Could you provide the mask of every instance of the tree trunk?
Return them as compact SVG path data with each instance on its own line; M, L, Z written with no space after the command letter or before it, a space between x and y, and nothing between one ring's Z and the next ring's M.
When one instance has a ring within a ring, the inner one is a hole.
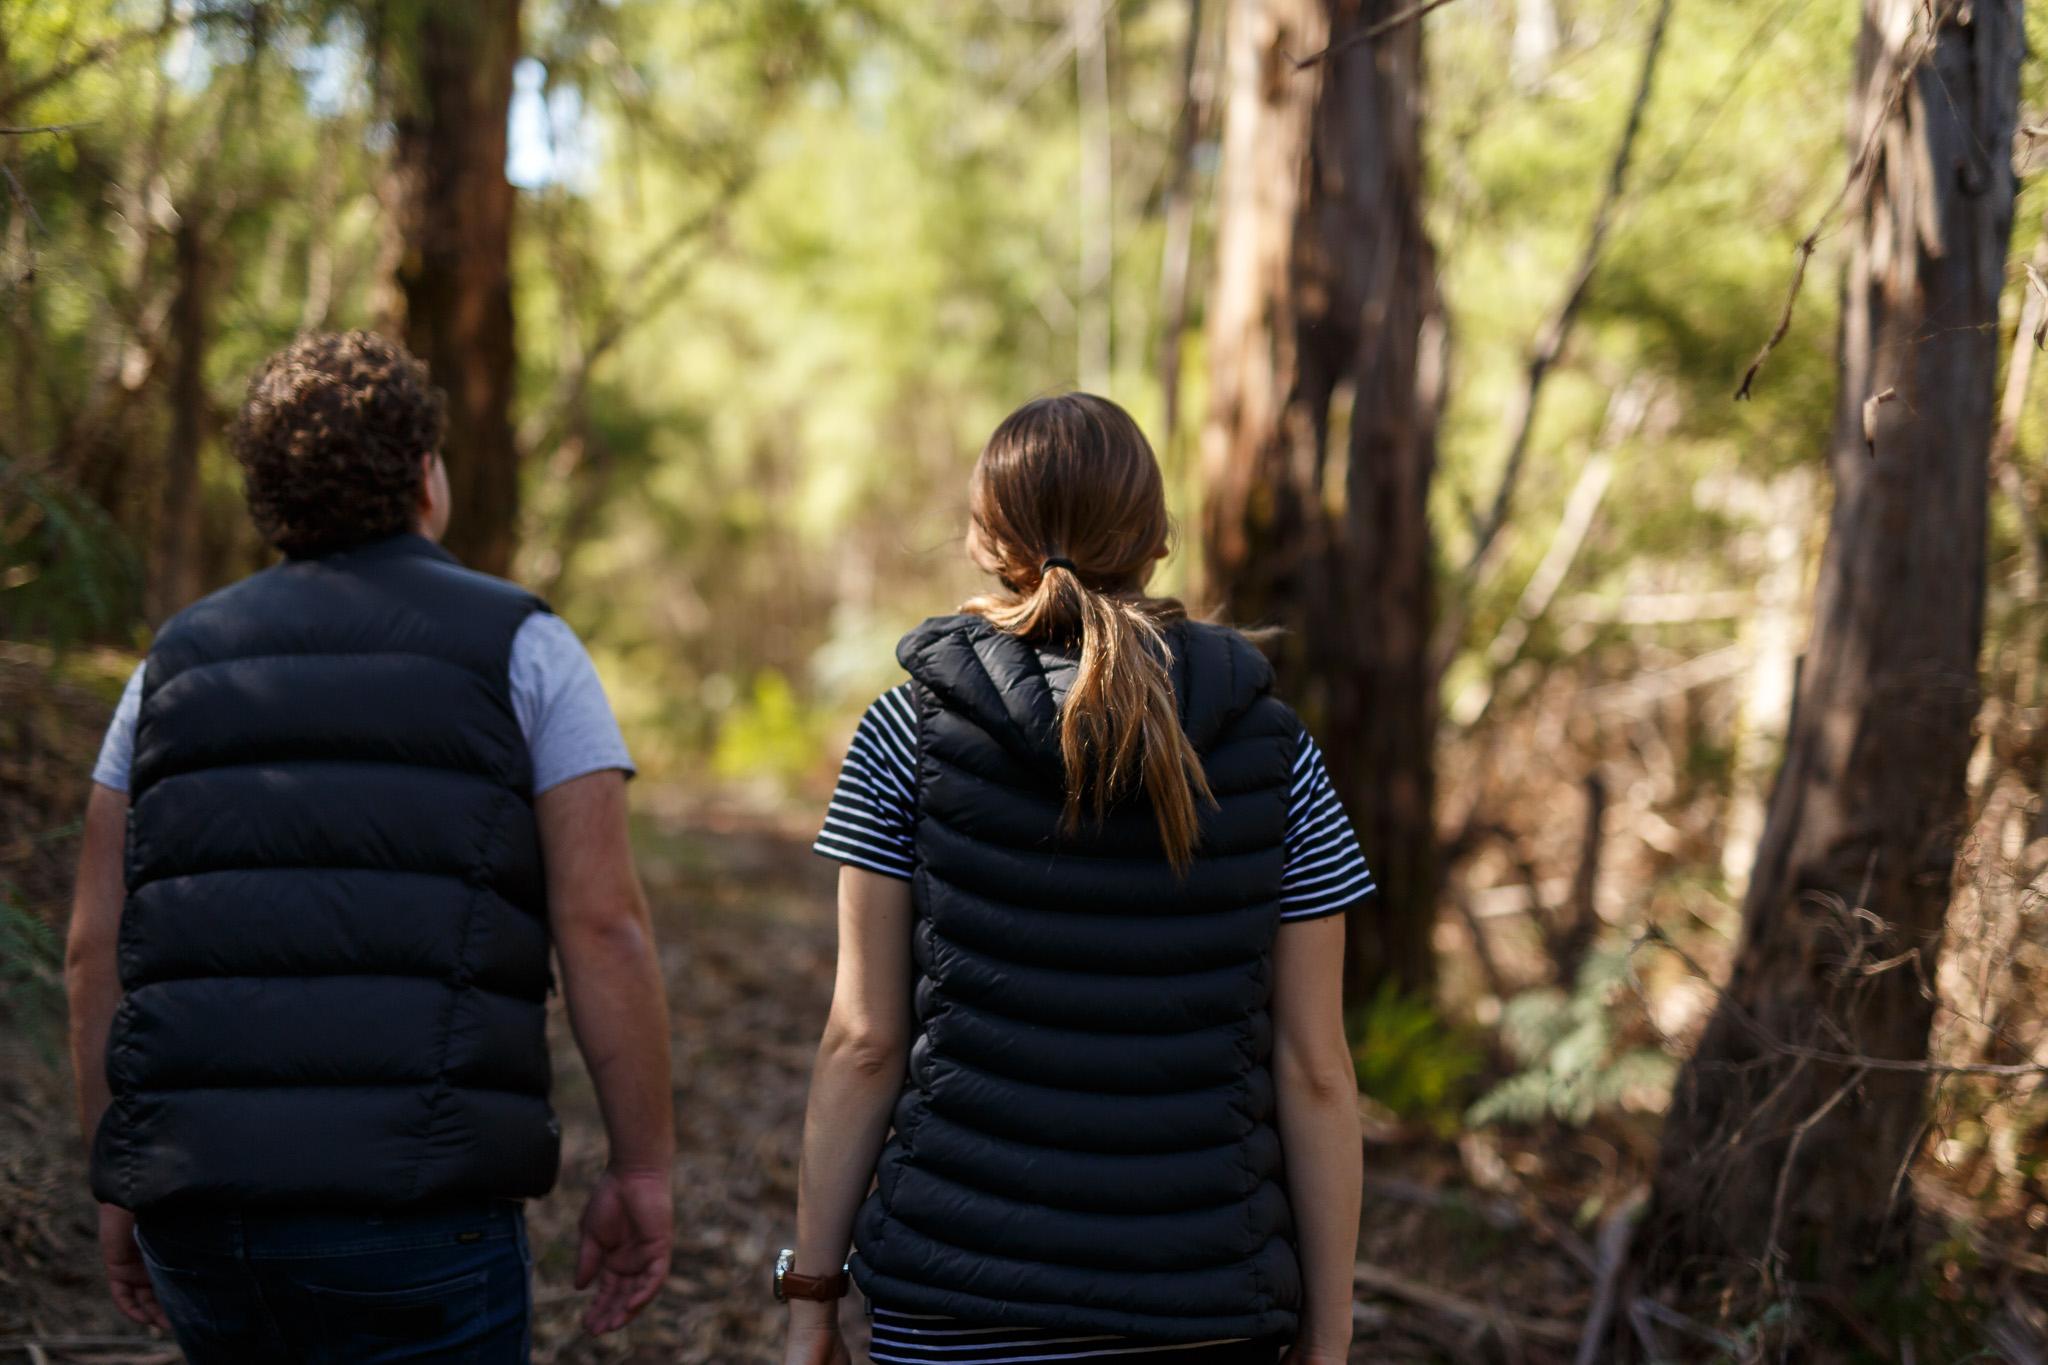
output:
M1079 133L1079 218L1080 268L1076 298L1078 388L1095 393L1107 393L1110 384L1112 335L1114 235L1113 164L1107 37L1104 29L1114 20L1114 6L1073 0L1070 21L1074 29Z
M1322 743L1335 781L1377 872L1382 897L1351 923L1347 989L1355 1000L1386 980L1420 991L1432 984L1436 878L1432 753L1437 702L1428 649L1433 607L1433 557L1426 501L1434 460L1434 405L1422 398L1421 332L1435 305L1434 257L1420 225L1420 26L1406 22L1373 42L1346 42L1404 7L1395 0L1245 0L1230 12L1224 162L1210 336L1212 406L1203 446L1209 498L1204 526L1209 593L1238 624L1283 626L1275 651L1281 683ZM1328 47L1331 55L1303 69L1292 59Z
M199 206L187 204L174 237L178 284L169 319L173 356L168 395L171 419L165 460L166 474L156 531L155 562L149 585L148 617L157 625L198 597L199 459L208 406L204 377L209 289Z
M394 269L405 343L425 363L449 400L446 457L454 508L446 544L468 565L494 574L508 571L516 543L519 471L510 409L516 370L509 242L516 195L505 175L509 105L520 42L520 0L482 0L470 5L391 5L384 11L394 132L389 207L400 241Z
M1645 1248L1650 1279L1695 1294L1763 1267L1766 1291L1787 1280L1869 1290L1873 1265L1904 1267L1913 1205L1905 1176L1924 1129L1929 1032L1933 981L1963 817L1984 599L1987 456L1994 408L1998 307L2016 190L2008 159L2023 38L2017 0L1935 4L1931 43L1923 0L1866 0L1849 134L1854 149L1882 122L1880 152L1866 192L1850 199L1852 245L1842 313L1837 411L1829 455L1836 493L1787 743L1745 902L1743 935L1727 990L1673 1096Z

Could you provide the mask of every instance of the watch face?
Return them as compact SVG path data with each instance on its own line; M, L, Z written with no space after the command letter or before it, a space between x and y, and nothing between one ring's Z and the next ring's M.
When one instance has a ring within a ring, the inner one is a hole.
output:
M793 1263L794 1253L792 1249L784 1249L779 1252L774 1269L773 1280L774 1299L779 1302L785 1301L783 1289L784 1278Z

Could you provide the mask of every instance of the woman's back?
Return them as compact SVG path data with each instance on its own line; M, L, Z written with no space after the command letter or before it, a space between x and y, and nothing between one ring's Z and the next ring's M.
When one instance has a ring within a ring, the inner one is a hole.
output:
M1268 1075L1270 954L1278 924L1295 723L1267 693L1271 670L1234 632L1182 622L1171 628L1187 722L1215 796L1194 863L1184 877L1167 862L1151 812L1136 798L1076 830L1061 827L1065 796L1058 733L1060 661L976 617L939 618L907 637L898 654L911 674L920 754L915 883L918 1040L877 1188L857 1223L855 1277L869 1297L905 1310L1191 1341L1289 1332L1299 1295Z
M1270 666L1236 631L1188 621L1175 603L1142 593L1168 533L1157 463L1126 415L1101 400L1075 396L1028 405L996 432L976 469L971 552L1004 588L909 633L897 651L911 681L876 703L858 732L817 849L843 861L840 978L812 1090L798 1259L813 1267L855 1242L852 1271L876 1311L875 1359L983 1362L1143 1354L1202 1361L1271 1360L1313 1309L1322 1341L1348 1334L1348 1266L1329 1255L1346 1197L1307 1209L1283 1185L1283 1167L1325 1168L1277 1124L1305 1076L1355 1168L1356 1115L1338 1018L1330 934L1316 933L1314 955L1284 920L1329 917L1360 902L1372 885L1316 754L1291 711L1270 695ZM1275 1026L1276 960L1296 982ZM1319 1248L1306 1296L1298 1228ZM833 1360L804 1350L793 1336L791 1360Z

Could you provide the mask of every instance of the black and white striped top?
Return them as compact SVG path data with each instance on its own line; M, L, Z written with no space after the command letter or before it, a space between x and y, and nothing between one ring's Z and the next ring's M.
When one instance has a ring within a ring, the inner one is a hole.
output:
M885 692L867 711L855 731L814 850L827 857L899 879L911 879L915 866L915 819L918 739L909 682ZM1287 821L1281 919L1294 922L1342 912L1364 900L1376 888L1353 831L1314 740L1303 731L1298 740Z
M1135 1338L1066 1330L977 1326L942 1317L901 1313L877 1306L871 1326L870 1358L879 1365L1022 1365L1026 1362L1089 1362L1111 1357L1132 1358L1135 1365L1272 1365L1280 1350L1279 1343L1261 1344L1242 1339L1181 1343L1150 1342Z
M914 873L918 736L909 682L885 692L865 713L853 737L814 850L837 861L908 881ZM1141 1338L1085 1332L984 1325L947 1318L902 1313L875 1304L870 1355L878 1365L1021 1365L1025 1362L1088 1362L1110 1357L1140 1357L1143 1365L1234 1365L1247 1361L1272 1362L1277 1351L1241 1339L1170 1345ZM1316 744L1304 730L1298 739L1286 827L1281 919L1294 922L1343 913L1373 893L1374 882Z

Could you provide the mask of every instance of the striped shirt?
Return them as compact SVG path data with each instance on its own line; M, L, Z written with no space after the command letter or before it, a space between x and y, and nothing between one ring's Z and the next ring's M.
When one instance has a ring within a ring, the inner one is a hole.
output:
M975 1326L942 1317L901 1313L877 1306L872 1316L870 1358L879 1365L1021 1365L1026 1362L1089 1362L1115 1357L1142 1365L1272 1365L1279 1352L1279 1343L1256 1343L1242 1339L1181 1343L1148 1342L1134 1338L1058 1329Z
M828 858L895 878L910 880L916 867L915 833L919 738L909 682L887 691L868 709L856 729L814 850ZM1136 1357L1132 1365L1269 1365L1278 1347L1236 1339L1172 1345L1142 1338L1080 1331L983 1325L949 1318L903 1313L874 1304L871 1357L879 1365L1017 1365ZM1281 904L1282 921L1307 920L1345 912L1372 894L1375 884L1315 742L1303 730L1296 741L1286 825Z
M891 689L869 707L856 729L814 850L826 857L908 881L914 873L918 737L909 682ZM1297 741L1286 826L1281 918L1290 922L1340 913L1362 902L1376 888L1347 815L1339 800L1318 747L1304 730Z

